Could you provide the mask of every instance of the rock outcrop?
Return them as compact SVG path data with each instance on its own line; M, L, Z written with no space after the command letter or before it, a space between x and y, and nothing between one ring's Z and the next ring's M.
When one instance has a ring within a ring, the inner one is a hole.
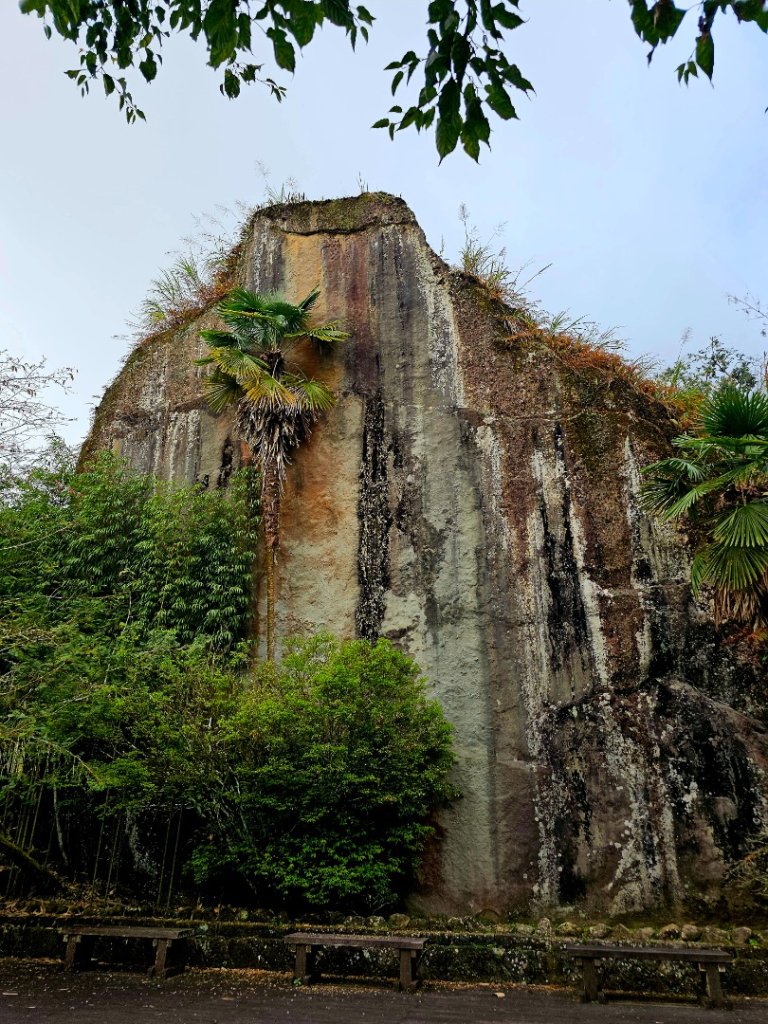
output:
M742 855L766 818L767 738L749 696L761 682L722 645L705 611L690 599L687 550L680 537L644 516L637 505L641 466L664 453L676 429L662 406L611 374L574 370L540 339L513 338L503 310L472 280L451 270L430 250L408 207L390 196L366 195L353 199L272 207L255 214L241 244L240 280L255 291L277 290L293 301L320 284L319 318L338 317L353 337L333 355L315 357L311 370L334 386L340 400L294 459L284 497L278 585L278 623L281 634L326 628L340 635L387 636L417 659L455 729L461 799L441 818L441 837L430 851L415 902L435 912L462 913L577 902L610 912L685 900L715 898L730 862ZM185 328L141 343L98 409L88 449L111 445L140 469L174 480L221 486L245 455L230 415L213 416L202 399L199 328L214 321L210 311Z

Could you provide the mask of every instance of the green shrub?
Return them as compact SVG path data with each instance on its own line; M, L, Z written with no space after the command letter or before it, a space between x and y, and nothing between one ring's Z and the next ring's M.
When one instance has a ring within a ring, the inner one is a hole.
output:
M452 798L446 775L452 763L451 731L437 703L429 699L415 663L383 639L372 645L362 640L340 642L327 634L289 642L282 663L262 665L221 729L230 773L233 827L198 848L193 861L199 878L207 878L224 868L242 871L261 900L299 906L341 906L376 909L393 905L411 880L426 840L435 832L429 818L436 806Z

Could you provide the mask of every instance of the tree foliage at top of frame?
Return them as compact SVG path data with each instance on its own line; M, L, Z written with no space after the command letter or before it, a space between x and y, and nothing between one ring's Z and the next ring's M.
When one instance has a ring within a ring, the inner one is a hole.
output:
M163 43L171 34L182 33L204 42L210 67L222 69L221 91L230 98L238 97L243 84L261 81L279 101L286 91L265 67L273 64L279 71L295 72L297 52L311 43L318 29L327 24L343 29L353 49L360 37L366 41L375 16L364 6L345 0L20 0L21 11L41 16L47 36L55 33L79 46L79 67L66 72L86 94L95 80L101 80L106 95L115 94L130 123L146 115L134 102L124 72L135 67L147 83L158 74ZM460 146L476 161L482 144L489 145L491 130L489 112L506 121L517 118L513 97L534 91L530 82L504 52L509 34L526 23L517 0L433 0L426 6L427 32L419 54L413 48L385 68L392 72L391 95L416 76L421 87L416 102L404 108L397 103L373 126L388 130L391 138L402 129L434 130L437 151L441 159ZM706 0L687 8L670 0L628 0L633 27L639 38L650 46L649 62L657 47L675 37L684 21L698 19L690 57L677 67L678 80L686 82L702 73L712 80L715 60L714 32L719 15L733 14L739 22L751 23L768 33L768 2L764 0ZM265 55L254 62L253 52L266 49Z

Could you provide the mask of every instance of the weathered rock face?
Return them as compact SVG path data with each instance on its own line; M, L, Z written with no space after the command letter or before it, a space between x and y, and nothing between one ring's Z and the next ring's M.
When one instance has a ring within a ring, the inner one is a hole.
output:
M313 357L311 370L334 386L340 400L295 459L284 497L278 587L280 633L328 629L340 635L387 636L417 659L455 729L461 799L441 818L442 836L430 852L415 901L435 912L453 913L580 901L600 909L624 911L689 897L714 898L729 863L742 854L767 814L768 741L748 696L761 683L720 644L705 612L691 602L682 539L643 516L638 507L639 466L663 454L674 431L662 408L615 379L592 372L574 373L545 344L510 340L500 312L477 285L446 267L430 250L409 209L394 197L376 196L270 208L254 216L242 250L242 282L256 291L278 290L294 301L320 283L319 317L339 317L353 336L334 356ZM198 331L212 319L209 314L184 330L140 345L104 399L88 446L113 446L140 468L174 480L221 485L243 457L231 416L212 416L202 399Z

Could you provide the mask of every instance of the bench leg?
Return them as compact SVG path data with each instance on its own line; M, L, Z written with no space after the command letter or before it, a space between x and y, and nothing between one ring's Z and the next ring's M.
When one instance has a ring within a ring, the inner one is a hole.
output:
M583 990L582 1001L587 1002L598 1001L599 997L596 967L594 959L581 959Z
M727 1004L723 993L720 976L720 969L718 964L714 963L708 963L703 966L706 977L706 988L709 1004L713 1008L725 1008Z
M309 945L298 945L295 950L296 954L294 973L294 981L300 981L305 984L317 979L318 975L316 968L316 958L314 946Z
M400 969L399 986L402 991L413 991L416 987L415 973L416 957L416 951L407 949L400 949Z
M168 950L169 950L172 940L168 939L156 939L153 943L156 948L156 952L154 965L149 970L150 976L164 978L167 974L169 969L167 965Z
M68 936L65 956L64 971L73 971L86 968L91 962L95 940L93 937L85 936Z

